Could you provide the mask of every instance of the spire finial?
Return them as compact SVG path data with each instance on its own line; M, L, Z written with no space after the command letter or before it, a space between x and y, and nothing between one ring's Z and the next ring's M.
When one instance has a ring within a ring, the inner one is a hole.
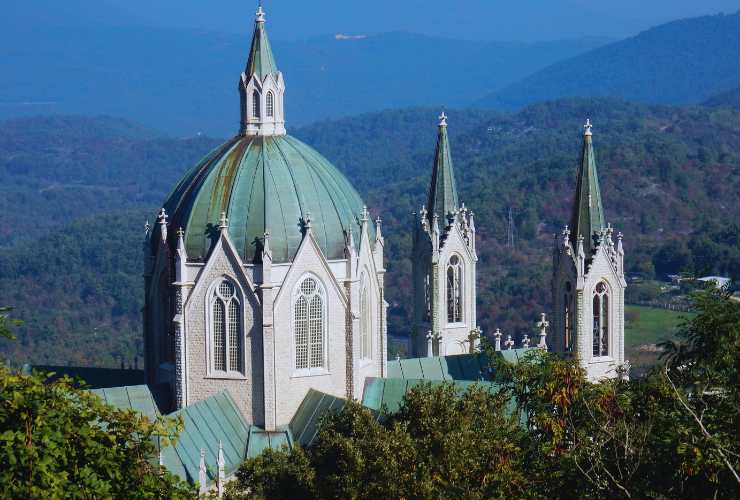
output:
M592 134L592 124L590 120L590 118L587 118L585 123L584 126L584 136L591 136Z
M265 21L265 13L263 9L262 2L261 0L260 0L258 4L258 8L256 12L256 22L259 23L264 23Z
M442 127L446 127L447 125L447 116L444 111L442 111L440 116L439 117L440 123L439 121L439 126Z
M367 222L369 219L369 213L367 207L368 206L363 206L361 213L361 222Z
M547 350L546 338L547 334L547 329L549 326L549 321L547 321L545 313L541 313L541 319L536 325L540 330L538 347L542 349Z

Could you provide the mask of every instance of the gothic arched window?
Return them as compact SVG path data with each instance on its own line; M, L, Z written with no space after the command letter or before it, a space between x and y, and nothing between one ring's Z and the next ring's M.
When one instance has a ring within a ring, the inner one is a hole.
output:
M295 348L295 366L297 370L304 370L309 372L313 370L322 370L326 368L325 348L326 340L325 332L326 328L325 311L325 292L318 280L312 277L306 277L300 283L296 291L294 299L293 324Z
M252 94L252 116L255 118L260 118L260 96L259 92L255 90Z
M243 342L241 304L235 286L230 280L223 279L213 291L211 299L211 345L213 370L219 372L236 372L243 373Z
M573 323L574 319L573 314L573 296L572 285L570 282L566 282L563 298L563 313L564 329L563 327L564 335L564 349L567 353L573 350Z
M462 264L460 259L457 255L453 255L449 261L447 269L447 305L448 323L454 323L462 322Z
M372 321L370 300L368 287L363 285L360 302L361 308L360 314L361 316L361 359L372 359Z
M268 91L267 95L266 96L266 116L270 118L274 116L274 95L272 91Z
M599 282L594 289L593 302L593 356L597 357L609 355L609 299L608 288L604 282Z

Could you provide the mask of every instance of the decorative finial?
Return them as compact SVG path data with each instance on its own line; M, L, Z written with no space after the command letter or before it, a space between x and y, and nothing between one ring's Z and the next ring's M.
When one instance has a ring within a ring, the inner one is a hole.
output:
M443 110L441 114L439 117L440 123L439 121L439 126L442 127L446 127L447 125L447 116Z
M306 212L306 214L304 218L304 224L306 229L311 229L312 227L312 221L311 214L310 212Z
M508 336L507 334L507 339L504 343L505 347L506 345L507 350L511 350L513 347L515 343L510 334Z
M184 237L184 231L182 227L179 227L179 228L176 233L177 235L180 239Z
M265 13L262 6L262 2L260 0L256 14L256 22L260 23L264 23L265 21Z
M501 348L501 341L502 333L498 327L494 333L495 343L495 350L500 352Z
M367 209L367 206L363 206L361 213L360 221L363 223L367 222L369 219L369 213Z
M549 323L546 318L546 314L541 312L541 320L537 324L540 330L538 347L542 349L547 350L546 340L547 330L548 326L549 328Z
M525 333L523 338L522 341L522 347L526 349L529 348L530 344L530 340L527 334Z
M164 208L161 209L158 215L158 222L160 226L161 238L161 242L166 242L167 238L167 219L168 217L166 213Z
M226 211L222 211L221 214L218 225L219 230L223 231L227 229L228 227L228 219L226 215Z
M148 220L148 218L145 223L144 230L145 228L145 237L146 239L149 235L151 231L151 226Z
M590 122L590 118L587 118L587 119L584 125L584 135L587 136L591 136L592 134L592 130L591 132L592 127L592 123Z

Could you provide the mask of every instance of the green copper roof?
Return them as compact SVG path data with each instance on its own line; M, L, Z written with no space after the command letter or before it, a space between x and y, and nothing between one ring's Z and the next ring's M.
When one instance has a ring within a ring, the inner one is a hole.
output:
M302 446L307 447L312 444L318 432L319 425L321 418L331 411L338 411L342 409L346 403L344 399L317 391L313 389L310 389L296 412L290 422L289 428L296 442Z
M346 178L318 152L296 139L287 136L236 136L213 151L183 177L164 205L170 217L170 242L174 242L176 228L184 228L186 249L190 260L204 260L217 237L221 212L225 210L228 221L228 233L244 262L252 263L261 250L264 233L269 231L273 262L284 262L292 260L302 240L301 219L310 212L314 236L328 259L344 258L345 232L352 229L355 241L359 241L359 219L363 206L361 198ZM374 226L370 224L370 231L374 238Z
M576 195L570 229L572 242L576 247L578 235L582 235L584 239L584 251L587 259L591 256L594 246L593 235L605 228L604 215L600 191L592 139L590 121L586 122L581 159L577 179Z
M261 82L267 74L277 74L278 70L265 28L264 15L260 9L258 11L248 60L245 72L248 78L255 74Z
M427 208L430 219L436 213L443 222L447 214L454 211L458 208L458 200L454 173L447 131L446 118L443 113L439 128L438 137L435 154L435 161L428 195Z

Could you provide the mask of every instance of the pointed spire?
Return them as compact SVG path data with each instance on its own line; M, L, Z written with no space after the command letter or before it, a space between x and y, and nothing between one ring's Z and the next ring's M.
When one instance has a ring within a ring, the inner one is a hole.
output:
M219 441L219 444L217 462L218 471L217 478L217 496L219 499L223 497L224 493L225 485L225 462L222 441Z
M381 228L382 224L382 220L380 216L378 215L375 221L376 229L376 242L383 242L384 240L382 234Z
M199 493L204 495L207 491L207 480L205 458L205 451L202 447L200 450L199 473Z
M589 259L594 248L594 236L598 235L605 227L604 216L592 139L592 123L587 119L584 129L581 159L578 171L575 201L573 209L571 222L572 238L582 235L584 236L584 253Z
M444 112L440 116L434 165L428 195L427 209L429 214L440 213L445 215L452 212L456 212L458 207L458 200L455 179L447 130L447 117Z
M261 82L269 74L278 74L278 69L265 28L265 13L261 5L257 9L255 20L255 26L245 73L248 81L252 76L256 76Z

